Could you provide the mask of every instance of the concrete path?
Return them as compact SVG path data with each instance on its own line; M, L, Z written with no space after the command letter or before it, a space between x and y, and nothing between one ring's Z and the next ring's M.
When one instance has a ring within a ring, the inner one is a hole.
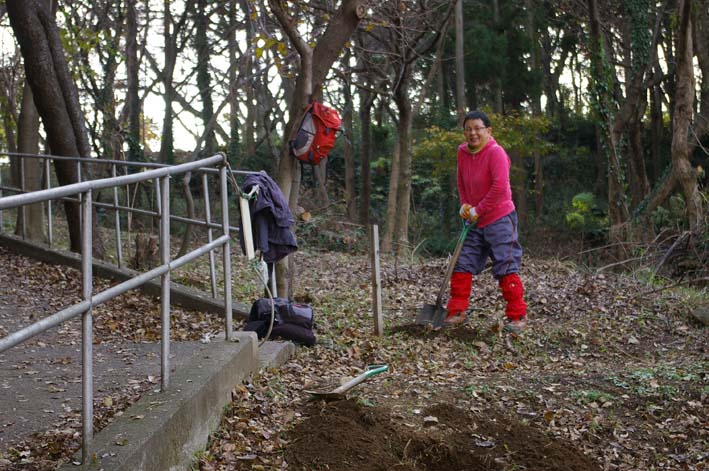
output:
M216 338L207 343L195 341L170 342L171 385L167 392L160 392L160 343L136 343L113 339L93 345L94 416L95 428L101 431L95 435L92 449L96 450L94 463L105 469L162 469L159 464L164 463L167 469L185 469L195 451L204 446L208 435L218 422L224 405L229 402L232 387L262 366L278 366L293 354L295 347L290 342L268 342L259 348L255 334L235 332L235 343ZM81 319L74 319L0 354L0 452L40 435L68 429L81 430ZM0 250L0 280L0 338L77 301L65 298L61 283L38 283L36 279L25 279L23 272L34 268ZM154 437L164 437L176 432L174 439L155 442ZM171 445L170 449L160 449L162 444Z
M57 428L66 428L67 424L80 423L81 407L81 360L80 319L75 319L37 336L5 352L0 354L0 452L36 433ZM94 345L94 397L99 404L105 403L107 408L124 406L138 394L159 387L160 375L160 352L158 343L106 343ZM37 294L35 286L8 270L0 272L0 337L20 329L56 310L52 303L62 302L61 292ZM179 368L198 348L200 342L173 342L171 348L172 368Z
M26 348L18 347L0 355L0 451L4 451L35 433L66 427L70 424L80 424L82 402L81 363L80 345L75 346L53 345L48 335L43 335ZM150 344L94 345L94 394L97 412L102 415L115 406L120 407L146 391L160 388L160 345ZM177 342L171 344L171 366L178 370L201 347L199 342Z

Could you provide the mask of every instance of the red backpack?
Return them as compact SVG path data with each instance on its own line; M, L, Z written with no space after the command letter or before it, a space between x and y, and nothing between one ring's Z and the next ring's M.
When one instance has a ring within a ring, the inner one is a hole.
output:
M308 105L298 128L290 142L291 153L300 161L314 165L317 165L327 156L333 147L341 124L341 120L337 111L315 101Z

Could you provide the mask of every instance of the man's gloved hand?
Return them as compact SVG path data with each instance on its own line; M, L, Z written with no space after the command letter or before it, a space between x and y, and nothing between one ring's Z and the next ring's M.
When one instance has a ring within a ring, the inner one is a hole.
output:
M462 218L472 223L476 222L478 218L475 208L468 204L463 204L460 209L459 213Z

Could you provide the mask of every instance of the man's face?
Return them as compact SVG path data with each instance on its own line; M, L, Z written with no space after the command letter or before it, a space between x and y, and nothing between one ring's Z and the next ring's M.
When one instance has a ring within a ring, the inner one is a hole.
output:
M474 152L476 152L483 148L488 141L491 135L491 128L485 126L485 125L481 119L470 119L465 122L464 131L465 137L469 147Z

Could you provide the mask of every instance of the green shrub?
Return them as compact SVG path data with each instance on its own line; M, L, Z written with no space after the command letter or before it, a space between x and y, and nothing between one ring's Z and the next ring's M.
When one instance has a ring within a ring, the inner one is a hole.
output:
M685 201L683 196L679 194L675 194L670 197L666 205L658 207L651 215L651 220L658 232L664 228L682 228L686 223L686 216L685 218L686 206Z
M604 235L608 223L607 218L604 213L596 206L595 196L591 193L585 191L574 196L571 203L571 210L566 213L565 218L566 225L572 230L581 233L585 238L596 239Z

